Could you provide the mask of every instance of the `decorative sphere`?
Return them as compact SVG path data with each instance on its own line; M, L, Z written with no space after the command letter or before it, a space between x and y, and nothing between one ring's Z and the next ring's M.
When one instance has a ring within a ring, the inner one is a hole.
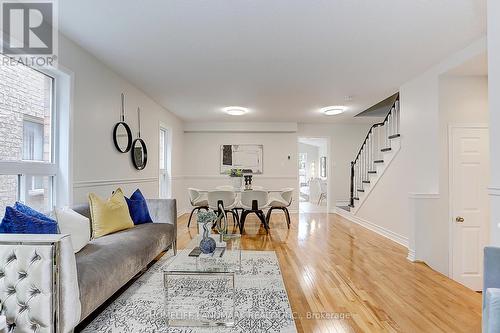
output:
M200 249L202 253L206 254L210 254L214 252L216 248L216 242L213 238L207 237L209 238L203 238L200 243Z

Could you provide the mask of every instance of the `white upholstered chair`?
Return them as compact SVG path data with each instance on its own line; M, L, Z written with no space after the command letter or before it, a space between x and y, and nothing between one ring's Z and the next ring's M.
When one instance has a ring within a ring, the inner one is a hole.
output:
M208 198L206 193L201 192L201 190L194 188L188 188L188 191L190 202L193 207L193 208L190 215L188 223L188 228L189 228L193 214L196 211L200 211L198 210L203 209L208 210Z
M286 188L281 190L275 197L275 195L271 196L269 204L270 207L267 214L266 219L269 225L269 223L272 211L278 209L283 211L285 215L287 223L288 229L290 228L290 217L288 209L292 202L294 188Z
M241 232L243 232L245 220L248 214L252 213L256 214L261 221L264 225L267 233L269 229L269 226L263 212L268 206L268 192L261 190L251 190L247 191L243 191L241 194L241 206L243 210L241 218L240 227Z
M208 191L208 205L209 209L214 210L217 214L219 209L218 206L219 202L222 202L222 204L226 213L230 213L233 215L233 219L234 223L240 227L239 215L235 209L238 203L236 194L234 191L220 190Z
M318 201L318 205L320 205L322 200L325 200L327 197L327 182L322 180L320 182L320 193Z

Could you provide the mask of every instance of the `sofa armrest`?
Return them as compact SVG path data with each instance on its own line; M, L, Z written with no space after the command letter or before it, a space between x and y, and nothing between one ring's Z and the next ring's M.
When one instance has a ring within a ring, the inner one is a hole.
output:
M146 199L147 203L151 217L155 223L166 223L173 224L174 230L174 242L173 247L174 253L176 253L177 235L177 214L176 199Z
M75 257L73 252L70 235L37 235L15 234L2 234L0 238L0 302L2 306L2 311L6 316L9 325L15 325L17 331L35 331L43 333L70 332L77 325L80 319L80 306Z
M484 300L483 314L482 331L484 333L495 333L500 331L500 288L488 288L483 296Z
M484 260L483 291L483 295L485 295L488 288L500 288L500 247L488 246L484 248ZM483 308L484 306L484 298L483 296Z

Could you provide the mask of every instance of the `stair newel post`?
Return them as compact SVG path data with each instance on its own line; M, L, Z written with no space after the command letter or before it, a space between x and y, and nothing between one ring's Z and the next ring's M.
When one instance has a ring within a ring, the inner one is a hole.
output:
M353 207L354 207L354 189L355 171L355 163L353 162L351 162L351 176L350 193L350 206Z

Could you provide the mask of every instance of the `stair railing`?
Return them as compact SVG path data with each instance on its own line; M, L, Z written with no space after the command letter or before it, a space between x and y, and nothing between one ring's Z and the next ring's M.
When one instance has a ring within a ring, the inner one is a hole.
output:
M357 154L355 159L351 163L350 188L350 206L354 207L355 200L359 199L359 192L364 192L364 184L368 184L370 179L369 175L376 171L376 164L382 161L383 149L391 147L390 140L399 136L400 126L400 112L399 93L396 99L390 110L382 122L372 125L365 138L362 145Z

